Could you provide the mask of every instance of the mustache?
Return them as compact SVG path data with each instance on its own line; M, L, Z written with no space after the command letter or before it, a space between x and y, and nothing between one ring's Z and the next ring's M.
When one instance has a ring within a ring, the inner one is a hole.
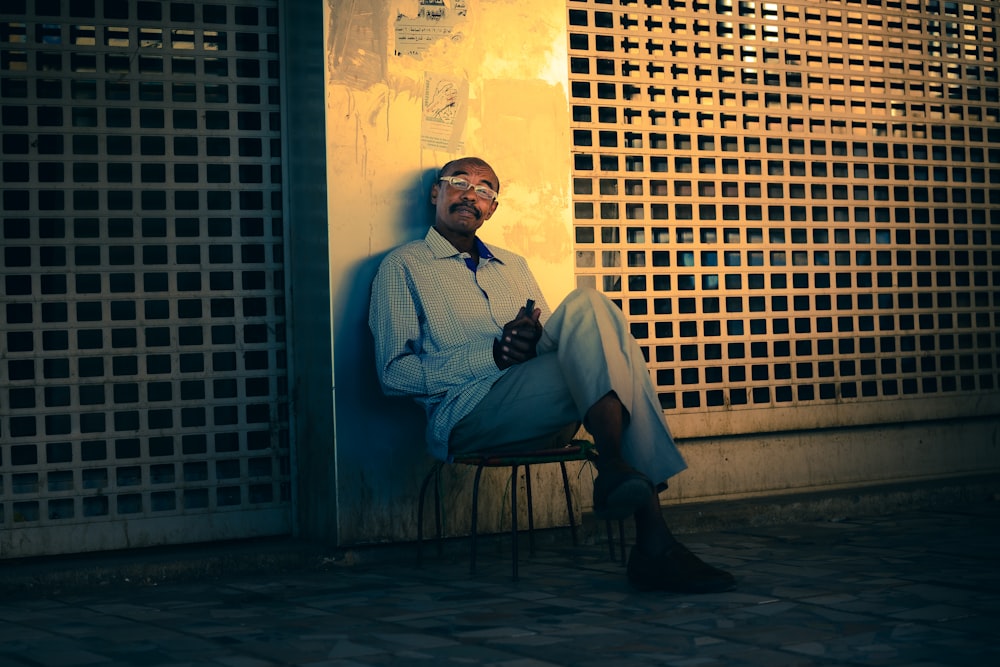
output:
M472 212L478 220L482 215L481 211L477 207L459 202L452 205L449 210L453 213L460 209L464 209Z

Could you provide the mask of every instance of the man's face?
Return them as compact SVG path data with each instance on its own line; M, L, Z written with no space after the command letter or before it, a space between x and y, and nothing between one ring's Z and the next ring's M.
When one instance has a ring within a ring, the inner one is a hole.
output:
M497 206L496 200L488 200L478 196L472 188L464 191L440 180L431 188L431 202L435 207L435 227L445 238L458 237L472 238L480 226L492 216ZM498 178L490 167L470 162L456 162L441 177L458 176L475 186L483 185L496 191L499 186Z

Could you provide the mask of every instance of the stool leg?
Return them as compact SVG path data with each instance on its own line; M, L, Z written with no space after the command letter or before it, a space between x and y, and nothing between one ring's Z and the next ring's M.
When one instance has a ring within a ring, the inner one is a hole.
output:
M619 518L619 540L620 544L621 560L622 564L626 564L626 554L625 531L624 520Z
M474 479L472 506L471 531L470 573L475 574L477 547L478 507L478 500L480 480L483 468L481 464L477 469Z
M514 581L518 581L518 524L517 501L517 476L518 464L512 465L511 484L511 525L512 551L511 555L512 565L512 577Z
M614 562L615 558L614 539L612 531L612 522L610 519L606 519L606 525L607 539L609 551L609 559Z
M565 462L560 460L560 465L565 496L569 523L571 531L572 540L574 547L578 545L576 524L575 519L575 515L573 509L571 493Z
M533 521L533 504L530 471L530 467L526 463L525 468L527 509L527 513L529 536L529 556L535 557L534 519Z
M418 565L422 565L423 549L423 531L424 509L427 489L432 478L434 478L437 467L435 466L425 477L422 483L418 505L417 530L417 559Z
M434 478L434 501L435 523L436 548L439 559L443 553L443 519L441 489L441 467L436 467Z

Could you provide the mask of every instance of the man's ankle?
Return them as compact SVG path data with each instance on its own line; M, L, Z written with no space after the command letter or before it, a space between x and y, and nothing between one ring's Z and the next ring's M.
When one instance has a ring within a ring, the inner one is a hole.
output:
M635 469L628 464L618 451L604 451L596 450L595 456L592 459L599 472L603 470L612 471L631 471Z

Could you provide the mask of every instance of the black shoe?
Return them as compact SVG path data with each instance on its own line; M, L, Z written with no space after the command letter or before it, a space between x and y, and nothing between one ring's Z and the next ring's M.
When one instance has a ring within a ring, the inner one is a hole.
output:
M726 592L735 588L735 578L730 574L707 564L678 542L659 556L652 558L636 547L632 548L627 567L628 580L633 587L641 591L664 591L689 594Z
M654 488L647 476L624 464L618 466L598 467L598 475L594 482L593 491L593 502L594 514L601 519L617 520L627 518L649 502L654 492Z

